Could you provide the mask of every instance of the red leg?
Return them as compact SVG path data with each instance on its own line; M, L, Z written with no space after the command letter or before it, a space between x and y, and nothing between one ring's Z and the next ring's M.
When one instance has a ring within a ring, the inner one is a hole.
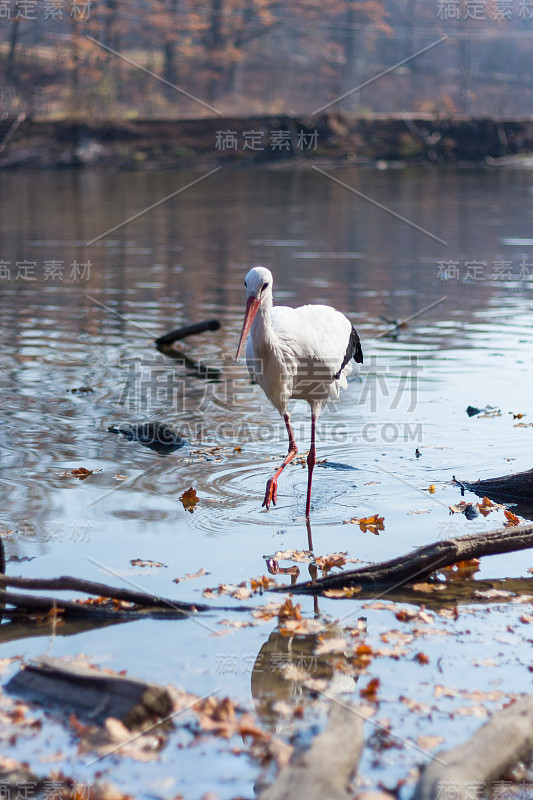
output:
M265 497L262 506L267 508L268 511L271 502L276 506L277 494L277 481L280 474L295 456L298 452L290 422L290 418L288 414L283 414L289 438L289 450L287 455L280 467L271 479L269 479L267 483Z
M312 477L314 466L316 462L315 432L316 420L315 415L312 412L311 417L311 445L307 459L308 471L308 484L306 506L306 518L309 518L310 512L311 499Z

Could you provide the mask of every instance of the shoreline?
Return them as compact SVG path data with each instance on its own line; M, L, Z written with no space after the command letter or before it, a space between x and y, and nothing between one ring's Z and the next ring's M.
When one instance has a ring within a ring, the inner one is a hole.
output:
M53 169L93 167L109 170L172 170L226 168L295 168L312 164L380 167L412 165L460 165L481 166L488 163L524 163L533 152L533 118L509 119L407 115L360 117L332 113L314 117L295 117L284 115L268 115L243 118L221 117L177 120L150 120L97 121L26 119L10 134L10 127L15 120L3 120L0 129L0 148L7 137L4 151L0 153L0 169L32 168Z

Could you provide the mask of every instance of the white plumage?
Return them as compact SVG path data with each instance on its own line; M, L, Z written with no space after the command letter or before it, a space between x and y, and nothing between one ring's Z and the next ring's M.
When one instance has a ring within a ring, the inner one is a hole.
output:
M289 436L289 452L280 468L268 482L263 506L268 509L271 503L276 504L278 476L297 453L288 410L289 399L303 399L311 406L311 447L308 458L308 485L306 516L309 516L313 466L316 460L315 427L318 416L329 399L338 399L341 390L347 387L347 377L352 371L352 358L361 363L363 358L359 337L349 320L341 313L328 306L320 305L307 305L295 309L272 305L272 274L265 267L255 267L246 274L247 307L237 353L237 360L249 333L246 356L249 372L261 387L269 400L284 418Z

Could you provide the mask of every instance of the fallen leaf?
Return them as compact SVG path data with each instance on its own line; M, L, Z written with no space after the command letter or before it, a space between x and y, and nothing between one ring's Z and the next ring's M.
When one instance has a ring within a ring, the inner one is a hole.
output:
M504 590L492 589L487 590L478 590L474 591L474 596L477 597L487 599L509 599L512 595L512 593Z
M348 646L346 641L339 637L326 639L318 644L314 651L316 655L324 655L334 653L344 653Z
M80 467L75 469L64 471L66 472L61 473L61 476L70 476L78 478L80 481L85 479L94 473L94 470L89 470L84 467Z
M412 633L406 633L403 631L391 630L393 631L386 631L386 633L382 633L380 637L381 641L387 643L391 641L399 642L402 644L409 644L413 641L414 637Z
M383 531L385 527L384 524L384 517L380 517L377 513L369 517L356 518L355 517L348 520L344 520L344 524L358 524L362 532L369 531L375 535L379 535L379 531Z
M443 685L436 685L434 691L434 697L438 699L442 696L453 698L459 694L458 690L442 686Z
M442 583L420 582L411 585L411 589L415 591L427 592L431 592L446 591L446 586Z
M444 737L438 736L425 735L421 735L416 738L416 743L419 748L423 750L431 750L443 743L445 741Z
M494 510L502 509L505 510L505 506L491 501L488 497L484 496L481 503L476 503L476 506L482 515L486 516Z
M290 619L280 624L279 633L283 636L305 635L314 634L323 631L325 626L324 623L317 619Z
M427 489L427 490L430 494L434 494L436 492L436 488L434 484L431 484Z
M463 716L472 716L480 718L484 718L488 716L488 712L486 707L477 705L479 706L464 706L454 709L453 714L457 714Z
M445 566L437 571L444 575L444 576L447 581L462 580L470 577L480 570L480 559L474 558L468 560L460 561L450 565Z
M429 659L427 655L422 652L417 652L419 653L415 654L414 659L418 663L422 665L428 664L429 663Z
M257 619L261 619L267 621L272 619L277 616L280 610L281 606L281 602L275 601L271 601L271 602L253 611L252 612L252 616Z
M421 703L410 698L403 696L399 697L400 702L404 703L408 707L409 711L427 716L431 710L428 704Z
M237 586L233 585L220 584L216 587L204 589L203 596L207 598L213 598L217 595L228 595L238 600L249 599L252 595L251 590L246 587L246 581L244 581Z
M333 589L324 591L323 594L326 597L336 599L350 598L356 595L361 592L362 586L353 586L351 587L344 587L340 589Z
M348 553L340 552L317 557L315 560L317 567L326 575L334 567L341 567L345 565L347 560L346 557Z
M463 513L468 519L472 519L478 515L478 510L472 503L468 503L462 500L460 503L453 505L449 505L450 514L457 513Z
M264 575L259 578L250 580L251 589L253 593L261 593L277 585L276 581L274 579Z
M192 487L191 487L183 493L179 498L181 501L185 510L190 511L188 512L193 513L197 504L199 503L199 499L197 495L196 490Z
M197 572L193 573L187 573L184 577L180 578L176 578L172 581L175 583L178 583L183 581L198 578L210 574L206 572L205 568L200 568Z
M166 565L161 562L158 562L149 560L145 560L138 558L129 561L132 566L145 567L153 567L157 568L166 567Z
M251 621L241 620L231 620L223 619L216 624L222 625L228 627L232 627L237 629L249 627L253 627L257 624Z
M507 520L504 526L508 527L520 524L520 520L519 517L509 510L505 508L504 515Z
M360 696L366 699L374 702L377 701L377 693L380 686L380 682L379 678L372 678L367 685L360 690Z
M310 562L313 558L313 554L309 551L286 550L284 551L277 551L271 558L278 561L281 560L288 560L296 562Z
M353 666L359 669L366 669L371 663L374 653L372 647L366 643L362 643L354 648L354 653L351 659Z

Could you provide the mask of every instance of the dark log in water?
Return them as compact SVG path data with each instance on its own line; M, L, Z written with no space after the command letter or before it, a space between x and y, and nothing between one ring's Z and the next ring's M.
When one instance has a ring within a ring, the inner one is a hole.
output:
M209 330L214 331L220 329L220 321L215 319L205 321L191 324L172 331L156 339L155 341L157 348L171 344L188 336L204 332Z
M68 576L62 576L58 578L43 579L39 578L25 578L0 575L0 587L8 586L25 589L40 590L72 591L95 595L99 597L121 600L132 603L140 607L162 607L185 613L210 610L210 606L201 603L192 604L142 592L110 586L102 583ZM0 597L4 598L3 593Z
M173 343L181 340L189 336L198 334L207 331L217 331L220 327L220 322L216 319L212 319L201 322L188 325L172 331L162 336L155 340L156 347L160 352L174 360L191 374L198 378L216 381L220 379L221 373L220 369L200 363L192 359L179 347L173 347Z
M83 718L102 724L109 717L119 719L131 730L168 716L173 708L172 698L164 687L124 676L105 673L95 669L67 664L60 659L42 656L37 662L24 665L6 685L6 690L18 696L23 696L47 707L51 704Z
M514 501L519 502L527 502L533 506L533 469L518 473L474 482L458 481L459 484L481 496L487 496L496 502Z
M533 547L533 524L514 526L484 533L470 534L432 543L397 558L371 566L346 571L313 581L303 582L290 587L291 593L319 594L327 590L358 586L364 589L375 587L385 588L392 586L396 587L422 580L434 572L454 563L484 556L520 550ZM282 591L288 591L285 586Z
M127 621L131 619L146 618L184 619L198 612L212 611L212 607L202 603L193 604L136 591L114 587L99 583L67 576L49 579L22 578L0 575L0 601L2 605L1 616L12 617L27 614L37 615L38 621L43 621L47 614L67 619L100 619L112 621ZM2 588L7 586L37 590L72 591L95 595L108 601L95 603L64 600L53 597L9 592ZM216 608L217 610L232 611L250 611L250 606L240 606ZM123 601L132 605L123 606L113 601Z

